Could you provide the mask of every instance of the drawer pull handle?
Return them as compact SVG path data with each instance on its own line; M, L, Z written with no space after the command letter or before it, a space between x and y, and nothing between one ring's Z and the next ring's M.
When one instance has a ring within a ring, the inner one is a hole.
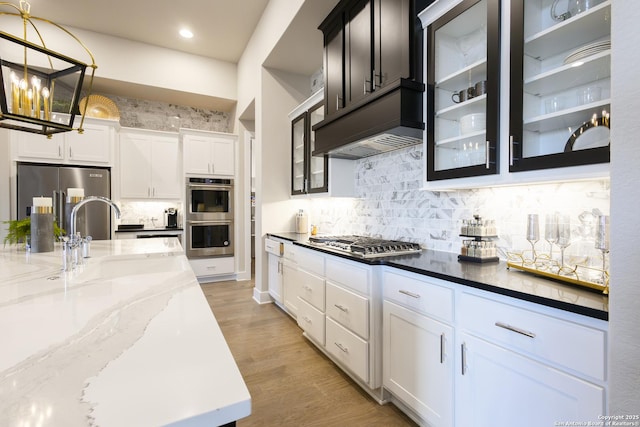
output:
M495 326L506 329L531 338L535 338L535 333L524 330L510 325L502 322L497 322L496 321Z
M339 304L335 304L333 305L341 311L345 313L348 313L348 308L343 306Z
M304 315L303 320L306 322L310 324L312 324L311 318L310 320L306 315L305 317Z
M440 363L443 364L444 362L444 347L445 335L443 332L440 337Z
M304 284L303 289L309 292L312 292L312 288L307 285L305 285Z
M418 294L414 293L404 290L400 289L402 290L399 290L399 293L406 295L413 298L418 299L422 297Z
M347 354L349 353L348 348L344 347L342 344L335 342L333 343L343 352Z

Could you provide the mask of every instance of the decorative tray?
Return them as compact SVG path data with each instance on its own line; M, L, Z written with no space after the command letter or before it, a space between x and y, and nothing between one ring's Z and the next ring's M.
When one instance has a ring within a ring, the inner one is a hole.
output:
M538 256L534 259L525 259L522 254L511 253L507 253L508 258L507 265L508 268L514 268L526 272L565 283L590 289L600 291L604 294L608 294L609 284L609 276L608 272L601 269L578 264L571 266L562 266L555 260L543 255ZM598 279L591 279L595 275L601 276Z

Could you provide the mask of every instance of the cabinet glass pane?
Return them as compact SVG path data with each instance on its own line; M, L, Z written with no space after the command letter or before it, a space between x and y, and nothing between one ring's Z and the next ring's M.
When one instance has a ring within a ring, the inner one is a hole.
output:
M295 192L301 192L304 190L305 160L304 140L305 130L305 125L304 118L301 118L293 123L292 128L292 174L293 181L292 186L292 190Z
M311 189L317 189L325 187L325 176L326 172L325 165L325 156L310 156L310 185ZM324 119L324 106L321 105L313 110L309 111L310 130L316 124ZM310 133L310 154L315 150L315 133L311 130Z
M573 0L568 2L555 0L524 0L522 5L523 15L523 53L521 91L522 102L521 135L515 132L514 139L515 144L523 143L515 161L524 160L520 170L542 167L525 160L543 156L556 156L565 165L600 162L608 159L610 110L611 28L611 0ZM597 148L604 150L587 160L580 160Z
M487 0L482 0L434 31L434 116L434 170L438 171L487 164L486 112L487 107Z

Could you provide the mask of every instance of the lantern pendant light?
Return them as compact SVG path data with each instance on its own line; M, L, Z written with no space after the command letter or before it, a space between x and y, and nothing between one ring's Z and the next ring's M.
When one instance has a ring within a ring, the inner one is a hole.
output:
M81 112L78 106L87 67L91 68L86 90L86 96L90 96L96 65L93 55L77 37L61 26L44 18L35 17L30 15L30 5L26 0L21 0L18 6L7 2L0 2L0 69L0 127L50 136L56 133L74 130L74 123L78 114L81 116L79 125L75 130L81 133L88 102ZM90 60L89 64L49 48L44 39L45 34L55 35L55 40L65 47L77 44L82 49L75 49L87 54ZM21 25L14 33L5 32L4 29L11 27L11 20L16 28ZM45 25L49 31L37 27L36 23Z

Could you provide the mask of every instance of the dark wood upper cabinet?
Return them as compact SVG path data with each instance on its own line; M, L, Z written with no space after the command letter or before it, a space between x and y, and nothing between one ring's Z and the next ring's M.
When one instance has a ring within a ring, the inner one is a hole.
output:
M314 133L310 128L324 118L324 109L323 102L321 101L309 107L291 120L292 161L291 194L296 195L311 193L322 193L328 191L328 156L312 156L315 144L315 137Z
M555 18L550 15L548 5L542 2L526 2L522 0L511 0L510 148L509 172L517 172L605 163L610 162L610 147L609 132L611 101L610 90L611 68L611 1L593 2L583 10L571 11L561 10L564 3L560 2L557 14L564 14Z
M329 154L333 157L356 158L420 143L424 129L422 98L424 91L422 66L423 60L423 28L417 16L432 0L341 0L319 27L324 36L325 119L314 127L317 137L316 154ZM363 150L355 146L376 137L376 148Z
M329 116L344 108L360 104L364 100L386 86L402 78L422 82L422 29L416 16L430 1L424 0L342 0L319 27L323 31L325 48L324 57L325 81L325 113Z
M346 74L347 78L344 83L346 88L347 97L345 101L345 107L360 100L372 91L372 53L373 39L372 16L373 9L371 0L360 0L354 4L345 11L345 60Z
M344 75L344 33L342 19L338 19L333 26L327 29L324 35L324 64L325 86L325 110L327 114L332 114L344 107L344 93L343 89Z
M411 50L410 46L412 42L410 35L412 30L410 25L412 22L405 17L412 15L410 1L385 0L377 0L379 13L374 16L375 33L374 44L374 81L377 87L382 87L400 78L408 78L412 76L411 70L412 66ZM407 49L398 49L398 46L405 46Z

